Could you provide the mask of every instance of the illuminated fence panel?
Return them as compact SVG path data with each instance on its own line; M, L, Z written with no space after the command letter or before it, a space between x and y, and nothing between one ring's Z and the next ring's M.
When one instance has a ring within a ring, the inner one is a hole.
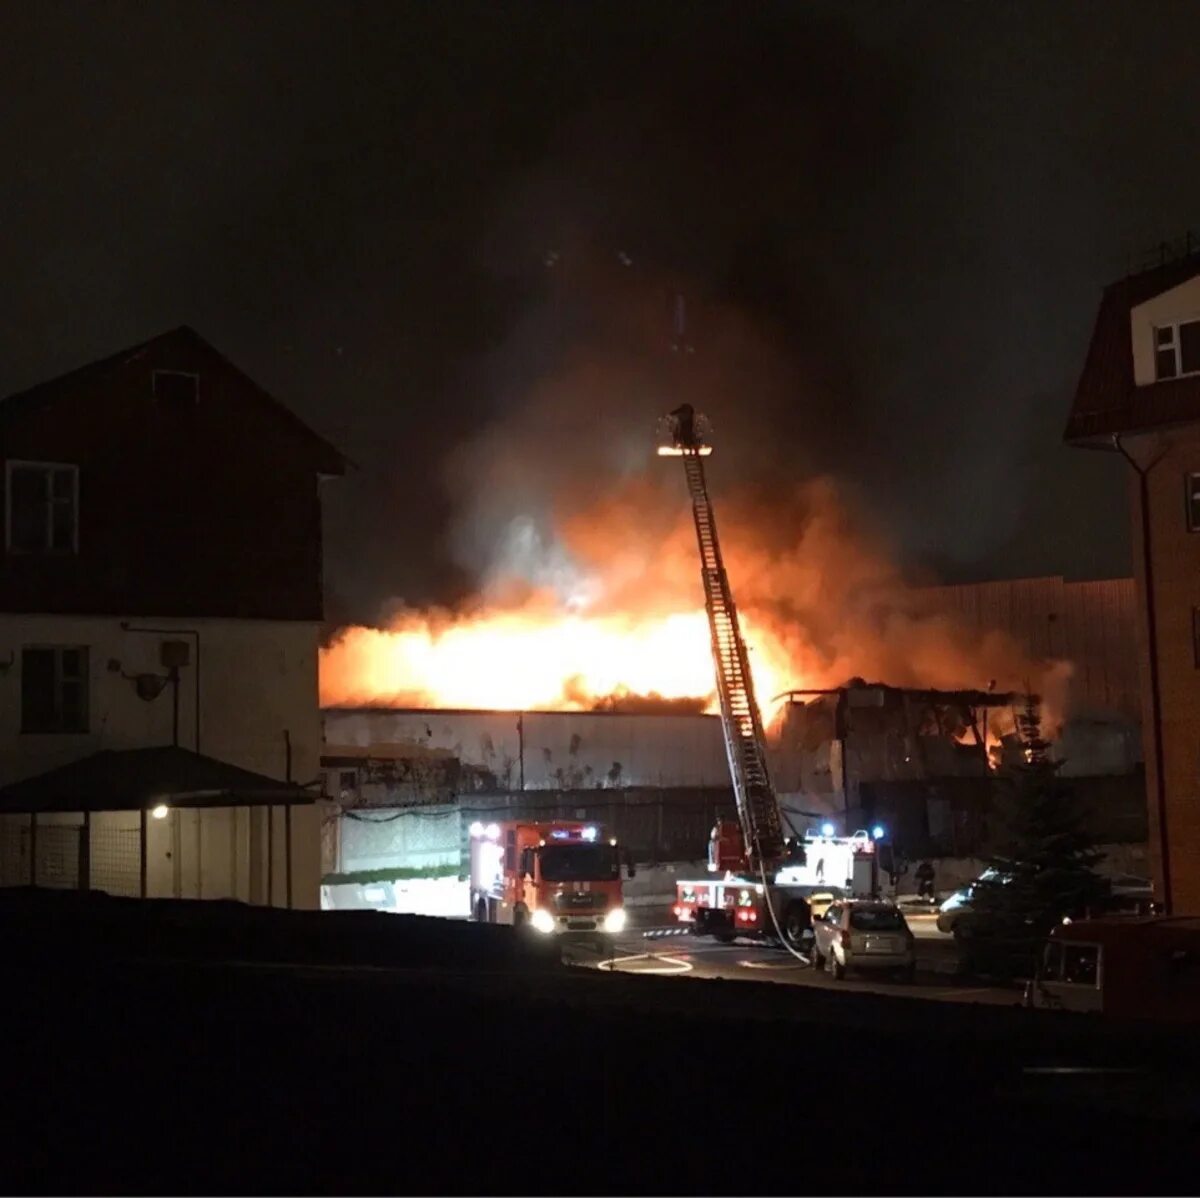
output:
M37 886L56 889L77 889L79 882L79 844L80 830L79 826L49 825L39 827L37 831Z
M113 895L138 896L140 891L139 833L136 828L93 828L91 832L91 885L93 889L101 890Z
M0 886L28 886L30 879L29 837L28 817L22 816L5 815L0 817Z

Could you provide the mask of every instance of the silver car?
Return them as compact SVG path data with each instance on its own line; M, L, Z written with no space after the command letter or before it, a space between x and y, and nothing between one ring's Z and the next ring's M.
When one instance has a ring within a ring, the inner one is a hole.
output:
M827 967L835 979L842 979L848 969L891 971L911 982L915 973L915 941L903 914L895 904L876 900L835 900L824 917L813 922L814 942L811 960L813 968Z

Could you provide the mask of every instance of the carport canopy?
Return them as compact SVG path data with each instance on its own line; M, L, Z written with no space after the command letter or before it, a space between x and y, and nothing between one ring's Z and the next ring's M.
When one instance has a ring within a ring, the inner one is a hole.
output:
M291 807L315 802L316 795L300 785L274 779L180 747L168 746L123 750L105 750L0 788L0 814L29 814L32 840L31 883L37 885L37 815L55 813L83 813L83 826L80 841L80 889L89 889L90 815L101 812L136 811L140 813L140 891L144 898L147 892L146 865L147 813L160 805L179 808L248 807L285 807L287 902L291 907Z
M124 750L103 750L65 765L0 788L0 813L25 813L132 811L150 809L162 803L180 807L214 807L313 804L315 795L295 783L279 781L183 748L169 746Z

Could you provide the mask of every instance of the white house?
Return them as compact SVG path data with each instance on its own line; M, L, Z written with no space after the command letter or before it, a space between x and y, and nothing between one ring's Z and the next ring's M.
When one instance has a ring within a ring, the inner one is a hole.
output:
M0 459L3 463L4 565L0 579L0 885L90 886L115 893L250 900L313 907L319 904L319 815L321 728L317 694L317 651L322 610L320 480L343 473L342 456L190 330L181 328L0 402ZM55 771L99 754L89 766Z

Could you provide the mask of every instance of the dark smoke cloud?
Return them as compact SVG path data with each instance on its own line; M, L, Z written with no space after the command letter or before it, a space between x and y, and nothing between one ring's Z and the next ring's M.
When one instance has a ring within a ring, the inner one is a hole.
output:
M186 320L349 453L361 469L328 491L328 589L333 619L373 620L387 601L450 602L476 591L503 495L479 496L485 446L524 456L522 504L535 529L549 485L534 486L533 472L569 474L558 410L578 401L547 393L550 380L571 380L602 412L584 426L590 486L625 469L663 400L651 308L676 281L694 297L698 367L720 373L730 389L704 395L724 442L717 471L832 471L886 529L905 565L933 565L948 575L1123 572L1129 557L1120 463L1057 443L1101 285L1127 270L1130 253L1183 231L1200 210L1200 114L1191 97L1200 10L1189 4L1069 3L545 4L305 3L98 3L12 7L0 42L5 260L0 391L16 390ZM646 286L591 279L579 253L629 253ZM626 287L640 316L632 325L603 307ZM570 280L552 283L541 258L553 248ZM551 447L541 461L525 454L531 437Z

